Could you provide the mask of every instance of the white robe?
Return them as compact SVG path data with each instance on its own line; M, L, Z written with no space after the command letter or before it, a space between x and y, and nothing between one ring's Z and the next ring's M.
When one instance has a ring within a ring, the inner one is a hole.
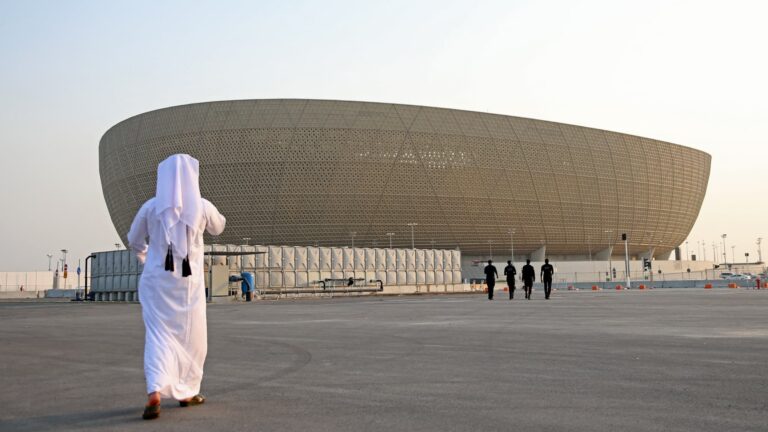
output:
M207 230L211 235L219 235L224 229L226 220L208 200L202 199L204 217L198 230L193 233L189 230L189 259L192 275L185 278L181 276L183 256L174 256L174 272L164 270L165 259L168 249L162 224L155 214L155 198L151 198L141 207L132 224L128 236L130 248L136 253L140 262L144 263L144 269L139 282L139 296L146 330L145 337L144 367L148 393L160 392L161 396L180 400L189 398L199 393L207 350L206 302L204 280L204 255L203 232Z

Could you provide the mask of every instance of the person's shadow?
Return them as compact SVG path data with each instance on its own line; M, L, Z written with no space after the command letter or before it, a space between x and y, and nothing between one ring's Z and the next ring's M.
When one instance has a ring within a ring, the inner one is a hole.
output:
M30 432L41 431L95 429L102 430L117 429L130 423L137 423L145 421L141 418L141 409L134 407L102 411L94 410L63 414L34 417L28 417L5 420L0 420L0 431Z

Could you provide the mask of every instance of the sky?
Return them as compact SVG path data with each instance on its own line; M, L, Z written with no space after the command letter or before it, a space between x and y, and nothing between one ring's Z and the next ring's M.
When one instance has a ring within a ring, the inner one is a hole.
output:
M734 245L737 262L748 252L753 262L757 255L756 238L766 236L768 135L768 24L768 1L611 1L605 0L467 1L389 0L385 2L351 1L80 1L0 0L0 267L0 271L46 270L50 253L57 259L66 248L70 264L92 252L112 249L119 240L104 203L98 171L98 141L109 127L131 116L162 107L213 100L261 98L316 98L402 103L481 111L556 121L638 135L698 148L713 155L708 192L688 241L691 254L704 242L708 259L725 232L729 260Z

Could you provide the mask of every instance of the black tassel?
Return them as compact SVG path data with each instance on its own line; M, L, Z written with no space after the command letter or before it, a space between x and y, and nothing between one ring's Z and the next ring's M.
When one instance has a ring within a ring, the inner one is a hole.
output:
M172 251L172 247L169 245L167 254L165 260L165 270L173 272L175 270L174 265L174 263Z
M191 269L189 262L188 255L184 258L182 262L182 277L187 277L191 275L192 274Z

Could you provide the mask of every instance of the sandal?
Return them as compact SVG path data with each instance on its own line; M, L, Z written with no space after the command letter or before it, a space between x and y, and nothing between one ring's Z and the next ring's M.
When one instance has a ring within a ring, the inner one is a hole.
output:
M179 401L179 403L181 407L185 407L199 405L203 404L205 402L205 398L202 394L198 394L185 401Z
M149 420L158 418L160 414L160 406L159 404L157 405L153 405L145 406L145 409L143 414L142 417L144 420Z

